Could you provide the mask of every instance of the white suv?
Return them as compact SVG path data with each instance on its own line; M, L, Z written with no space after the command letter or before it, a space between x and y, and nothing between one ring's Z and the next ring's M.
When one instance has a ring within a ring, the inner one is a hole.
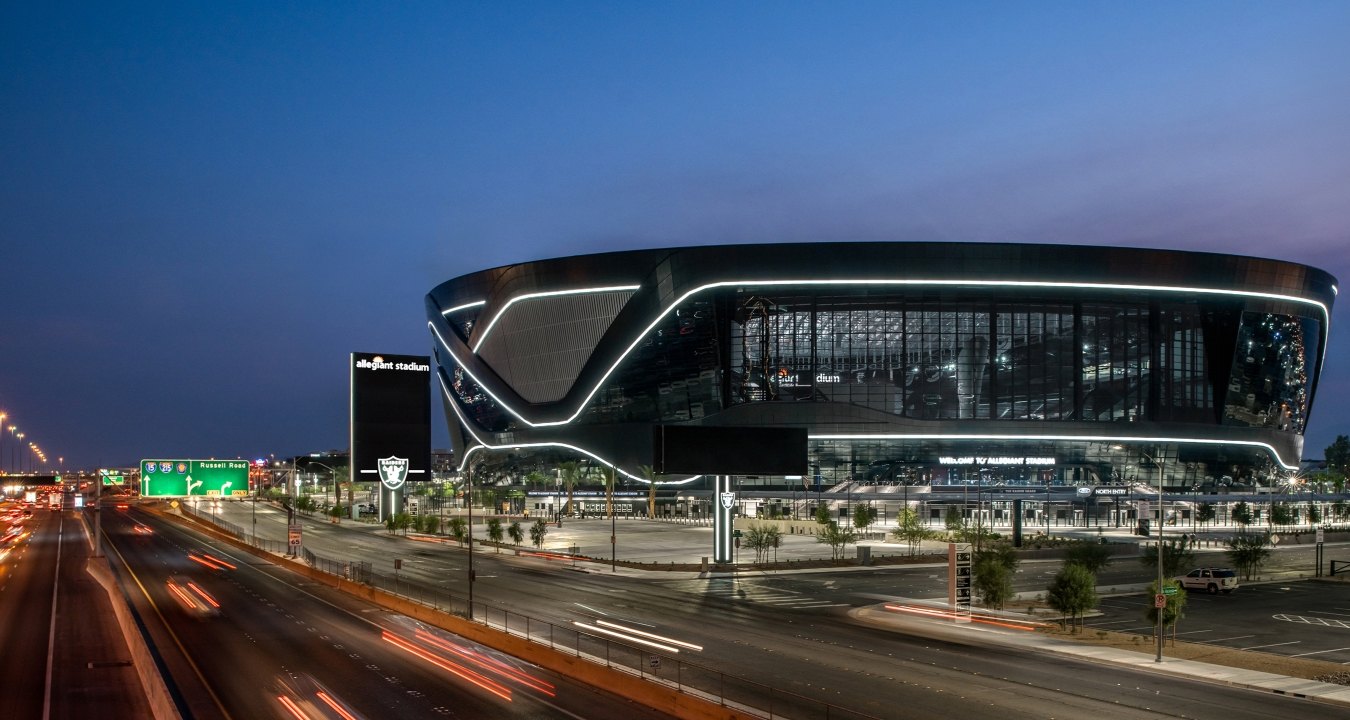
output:
M1221 591L1226 594L1231 592L1239 587L1238 577L1234 570L1225 568L1200 568L1191 571L1183 576L1176 577L1175 580L1188 590L1204 590L1211 594L1215 594Z

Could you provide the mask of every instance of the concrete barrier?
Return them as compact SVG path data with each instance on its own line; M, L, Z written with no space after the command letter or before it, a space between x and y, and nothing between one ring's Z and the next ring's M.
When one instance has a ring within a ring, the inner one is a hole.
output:
M105 558L90 558L86 564L86 571L105 589L116 618L131 654L133 663L155 720L182 720L174 702L144 639L132 617L128 602L118 587Z

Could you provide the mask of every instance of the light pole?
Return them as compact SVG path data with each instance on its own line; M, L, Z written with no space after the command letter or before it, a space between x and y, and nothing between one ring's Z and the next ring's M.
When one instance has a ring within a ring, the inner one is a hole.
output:
M333 480L334 504L336 506L340 505L340 489L338 486L337 471L334 467L318 461L312 460L308 460L307 465L318 465L327 469L332 473ZM340 515L333 515L334 521L340 523Z
M0 473L4 470L3 438L4 422L7 418L7 414L3 412L0 412Z
M23 465L24 455L19 452L19 448L15 447L15 451L18 469L18 473L23 473ZM20 447L22 447L22 442L25 437L25 433L19 432L16 436L20 443Z
M1163 466L1161 461L1145 452L1140 451L1141 455L1158 468L1158 505L1157 552L1156 556L1158 571L1158 577L1156 593L1165 597L1163 588L1164 580L1164 561L1163 528L1165 517L1163 507ZM1161 663L1163 651L1163 623L1164 607L1154 608L1157 612L1156 617L1155 629L1157 636L1157 641L1155 662Z

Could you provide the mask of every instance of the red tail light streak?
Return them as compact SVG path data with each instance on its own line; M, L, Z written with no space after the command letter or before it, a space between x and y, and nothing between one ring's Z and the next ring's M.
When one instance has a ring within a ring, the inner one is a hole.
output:
M481 655L469 649L458 646L453 643L424 631L419 630L416 635L418 640L451 653L487 671L502 676L507 680L516 682L551 697L555 696L555 688L551 683L533 676L492 657Z
M187 558L214 570L227 569L232 570L237 569L237 566L217 557L204 553L199 555L194 553L190 553Z
M513 701L511 690L488 678L478 673L400 637L384 631L382 639L430 663L439 667L508 702Z

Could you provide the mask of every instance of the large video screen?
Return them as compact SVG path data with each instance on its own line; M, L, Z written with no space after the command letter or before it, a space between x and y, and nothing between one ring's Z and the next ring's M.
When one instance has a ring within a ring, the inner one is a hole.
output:
M653 467L657 473L801 475L807 470L807 430L799 428L732 427L657 425L653 427Z

